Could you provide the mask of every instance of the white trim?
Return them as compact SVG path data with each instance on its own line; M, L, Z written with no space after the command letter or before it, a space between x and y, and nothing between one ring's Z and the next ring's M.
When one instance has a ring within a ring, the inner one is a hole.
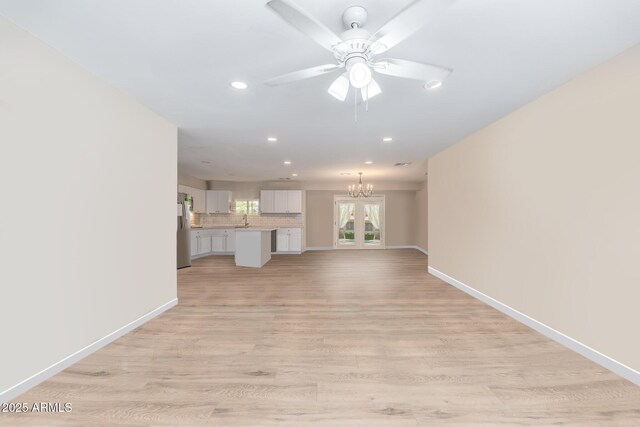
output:
M428 256L428 251L425 249L417 245L416 244L415 249L416 249L421 252Z
M415 249L427 255L429 255L427 251L419 246L415 245L394 245L392 246L386 246L380 249ZM324 251L337 249L330 246L319 246L317 247L307 247L304 251Z
M129 332L137 328L167 310L177 305L179 299L175 298L146 314L124 326L68 356L6 390L0 393L0 403L8 402L30 389L91 354L114 341Z
M191 256L191 260L193 260L210 256L222 256L235 255L235 252L208 252L210 253L206 253L194 255Z
M415 249L425 254L425 255L429 255L428 254L427 250L424 249L419 246L415 245L393 245L391 246L386 246L386 249Z
M430 266L428 266L428 272L455 287L520 322L596 363L613 372L640 386L640 373L632 368L566 335L535 319L449 276Z
M282 254L284 255L289 254L293 254L298 255L302 254L302 251L274 251L276 252L271 252L272 255L277 255Z

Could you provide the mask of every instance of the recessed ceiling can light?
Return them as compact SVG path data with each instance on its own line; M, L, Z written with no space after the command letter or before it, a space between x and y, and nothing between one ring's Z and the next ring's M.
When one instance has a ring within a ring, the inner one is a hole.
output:
M440 80L433 80L426 82L423 87L428 90L431 90L436 89L442 86L443 84L444 83Z
M296 177L299 175L297 173L293 173L292 176L292 177Z
M365 161L365 164L370 165L374 163L371 161Z
M267 140L269 142L277 142L277 138L275 137L268 137Z
M283 162L285 166L286 165L291 165L291 161L287 161L289 160Z
M381 140L384 142L392 142L393 140L393 138L391 137L385 137Z
M241 90L247 89L248 87L247 83L240 81L232 81L230 84L233 88Z

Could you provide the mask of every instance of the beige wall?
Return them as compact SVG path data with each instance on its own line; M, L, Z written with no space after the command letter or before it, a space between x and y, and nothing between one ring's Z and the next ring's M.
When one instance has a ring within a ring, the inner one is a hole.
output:
M640 323L640 271L637 267L640 253L640 44L630 50L518 110L429 160L429 262L432 267L486 294L636 370L640 370L640 342L637 338L637 327Z
M423 250L428 251L428 186L425 180L421 189L416 192L416 233L415 244Z
M183 185L193 188L207 190L207 181L182 173L178 172L178 184Z
M388 190L375 193L379 195L385 195L385 212L386 246L407 245L415 245L416 199L416 190ZM345 190L306 190L306 247L333 247L333 204L335 195L345 195Z
M0 349L0 401L10 397L12 387L166 303L176 299L176 172L177 132L176 127L89 73L32 36L0 17L0 181L4 190L0 213L0 252L2 275L0 282L0 323L3 327Z

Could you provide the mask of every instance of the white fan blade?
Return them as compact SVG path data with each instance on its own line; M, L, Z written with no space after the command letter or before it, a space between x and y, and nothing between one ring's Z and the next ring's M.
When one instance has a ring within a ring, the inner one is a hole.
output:
M437 16L453 1L449 0L415 0L400 11L392 18L372 35L369 39L377 41L380 45L374 52L378 54L390 49L410 36L428 22L430 18Z
M289 73L270 79L264 82L267 85L272 86L276 86L315 77L332 72L342 67L335 64L325 64Z
M374 79L372 79L370 83L367 87L361 89L361 93L363 101L366 101L381 93L382 91L380 87Z
M338 36L323 24L307 12L294 3L288 0L272 0L265 4L291 25L329 51L333 51L334 46L342 42Z
M350 81L349 83L348 73L345 72L334 81L329 88L327 92L337 99L341 101L345 101L350 87Z
M379 73L392 76L420 80L427 82L434 80L438 80L442 81L454 70L436 65L415 62L406 60L387 58L389 59L382 59L373 65L373 69Z

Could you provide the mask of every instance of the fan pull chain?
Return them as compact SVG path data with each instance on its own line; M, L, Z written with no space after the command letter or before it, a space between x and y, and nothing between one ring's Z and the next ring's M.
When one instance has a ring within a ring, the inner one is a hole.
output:
M366 87L366 92L365 107L365 111L368 112L369 110L368 105L368 101L369 97L368 88L369 86Z
M358 89L354 90L354 121L356 122L358 121L357 112L357 90Z

